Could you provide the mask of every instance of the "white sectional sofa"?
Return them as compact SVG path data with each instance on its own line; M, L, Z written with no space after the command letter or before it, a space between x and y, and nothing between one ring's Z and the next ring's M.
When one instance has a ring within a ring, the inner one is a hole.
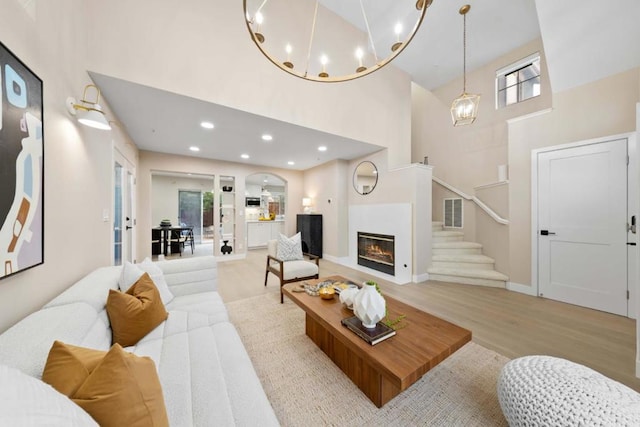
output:
M197 257L155 263L162 271L170 290L174 297L166 306L169 317L134 346L125 349L137 355L151 357L155 363L162 388L170 426L229 426L278 425L278 421L260 383L235 327L229 322L226 308L217 291L217 270L215 257ZM111 345L111 331L105 306L109 289L117 289L122 267L103 267L90 273L43 307L0 335L0 364L15 368L35 378L41 378L49 350L55 340L74 345L108 351Z

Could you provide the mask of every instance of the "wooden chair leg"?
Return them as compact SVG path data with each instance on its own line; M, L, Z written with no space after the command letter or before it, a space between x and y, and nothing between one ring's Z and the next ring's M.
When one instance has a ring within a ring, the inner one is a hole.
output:
M281 281L280 288L281 304L283 304L283 285Z
M268 277L269 271L268 267L269 265L269 261L267 258L267 262L265 274L265 280L264 285L266 288L267 284Z

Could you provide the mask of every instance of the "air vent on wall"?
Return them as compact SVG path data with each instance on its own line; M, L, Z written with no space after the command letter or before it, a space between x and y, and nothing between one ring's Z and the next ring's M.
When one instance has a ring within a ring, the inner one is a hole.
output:
M455 228L463 228L463 198L449 198L444 200L444 227Z

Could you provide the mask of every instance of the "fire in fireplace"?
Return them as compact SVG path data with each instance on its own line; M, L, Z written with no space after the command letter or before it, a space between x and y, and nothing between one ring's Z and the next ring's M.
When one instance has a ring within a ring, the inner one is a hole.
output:
M395 275L394 248L394 236L362 232L358 232L358 264L377 270L390 275Z

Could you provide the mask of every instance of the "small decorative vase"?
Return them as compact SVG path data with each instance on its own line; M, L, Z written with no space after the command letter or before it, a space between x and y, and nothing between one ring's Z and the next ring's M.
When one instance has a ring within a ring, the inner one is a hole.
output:
M386 310L386 304L384 299L377 290L375 286L365 283L354 298L353 306L355 315L361 320L364 327L373 329L379 321L384 318Z
M356 288L348 288L341 291L339 297L340 301L349 309L353 310L353 305L355 296L358 294L359 290Z

